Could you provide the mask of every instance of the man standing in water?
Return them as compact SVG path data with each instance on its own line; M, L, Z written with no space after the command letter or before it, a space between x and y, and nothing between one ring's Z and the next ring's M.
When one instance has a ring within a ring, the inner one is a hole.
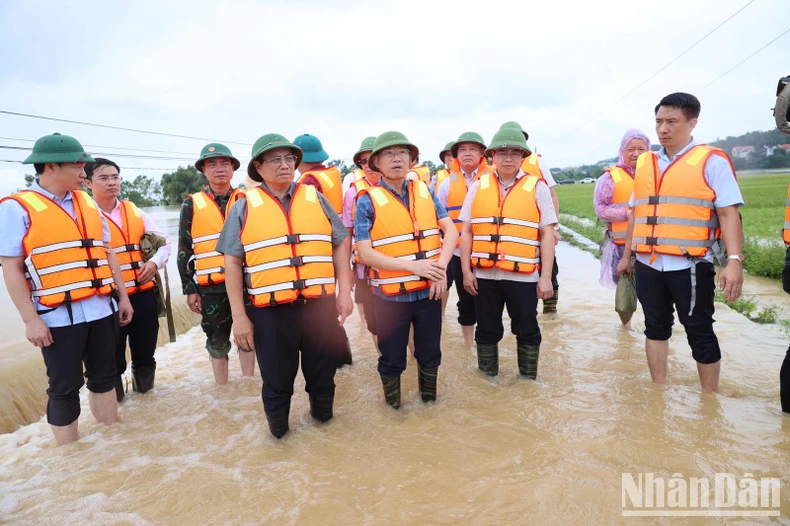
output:
M80 191L85 177L84 164L93 160L75 138L57 133L39 139L24 164L33 164L38 177L29 189L5 198L0 203L0 222L3 226L3 235L0 239L0 262L9 294L25 324L27 341L42 349L49 383L46 417L58 446L78 440L79 392L86 376L91 412L99 423L117 422L117 404L114 388L116 373L114 354L118 325L124 326L132 320L133 311L124 285L116 256L110 249L111 234L106 221L88 194ZM112 298L114 284L119 298L117 306Z
M120 169L117 164L107 159L99 158L85 166L86 184L103 213L111 231L111 247L118 259L123 281L136 316L129 324L120 328L115 350L117 373L115 386L118 403L124 398L124 386L121 378L127 368L126 355L127 337L131 351L132 386L134 391L143 393L153 388L156 368L155 353L159 326L155 277L158 270L164 267L170 255L171 247L169 238L148 215L130 201L122 201L118 199L121 187ZM144 262L139 242L145 233L153 233L165 238L166 244L159 248L149 261Z
M504 333L502 318L505 305L511 320L511 328L516 337L518 366L521 376L536 380L541 340L537 316L538 299L549 299L553 293L550 274L540 272L540 268L551 268L554 255L554 226L557 222L549 190L542 178L524 173L519 166L530 150L522 134L518 130L503 128L495 134L485 155L492 157L496 167L496 173L486 173L470 187L459 217L463 224L461 247L461 265L464 286L469 294L476 297L477 327L475 336L479 369L488 376L497 376L499 371L498 344Z
M488 164L484 154L486 147L482 137L478 133L469 131L460 135L458 139L450 148L453 160L448 168L451 175L438 187L437 194L438 200L446 210L456 227L457 233L460 235L463 224L459 217L468 190L482 175L494 171ZM454 281L458 299L458 322L461 326L465 344L469 347L473 346L476 320L475 297L464 288L463 283L460 256L460 237L448 269L448 288Z
M743 279L741 246L742 230L738 208L743 206L743 200L729 156L720 149L696 143L692 135L700 113L700 102L695 96L685 93L674 93L663 98L655 108L657 134L662 147L658 152L645 152L637 161L626 245L622 259L618 265L618 274L631 273L630 254L635 247L638 259L635 266L637 295L644 311L647 360L653 382L666 384L669 343L676 309L696 362L702 390L714 393L718 388L721 354L718 340L713 330L715 283L713 255L723 241L729 255L719 281L726 300L734 301L741 295Z
M438 367L441 361L441 298L446 286L446 269L456 245L457 232L447 213L427 185L423 181L407 180L406 176L420 151L402 133L391 131L380 135L376 140L368 163L372 169L382 174L379 185L363 191L358 198L354 229L361 261L369 266L378 333L380 355L378 366L387 403L397 410L401 402L401 374L406 368L406 350L412 325L414 329L415 358L418 364L418 383L422 400L427 402L436 400ZM444 233L444 246L441 241L440 231Z
M215 381L219 384L226 384L228 379L228 355L231 348L230 338L232 322L231 309L226 290L224 259L216 250L216 245L228 213L237 200L244 197L243 191L231 187L231 180L240 163L225 145L212 143L204 147L195 166L208 180L210 191L193 193L184 200L180 213L178 266L184 294L192 311L202 316L201 326L206 336L206 348L210 356ZM254 376L255 355L252 347L239 346L239 358L243 376Z
M294 183L295 167L301 159L302 151L282 136L274 133L261 136L253 146L247 175L261 185L247 192L247 199L233 206L216 249L224 254L228 289L234 320L233 332L238 347L255 348L263 381L262 394L264 408L272 435L279 438L289 431L288 421L294 382L300 361L310 399L311 415L321 423L333 418L334 378L337 363L335 334L338 314L341 325L353 310L350 292L350 255L344 242L348 234L330 202L312 185ZM245 311L245 287L252 303L251 320ZM339 292L335 297L335 281Z

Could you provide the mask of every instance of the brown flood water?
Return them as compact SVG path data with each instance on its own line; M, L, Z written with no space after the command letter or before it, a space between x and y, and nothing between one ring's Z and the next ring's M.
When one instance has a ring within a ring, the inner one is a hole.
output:
M512 334L501 343L500 377L492 380L478 374L474 352L463 348L452 298L445 317L438 403L426 405L419 401L414 360L404 374L404 406L397 412L385 405L376 369L376 353L356 314L346 323L356 362L338 372L335 419L323 426L311 420L303 379L298 376L291 414L291 431L282 442L270 437L260 401L261 378L241 379L237 360L231 359L231 383L215 386L199 327L157 350L157 387L147 395L130 394L120 408L121 424L105 426L94 424L83 395L80 442L57 449L44 419L0 436L0 522L11 524L504 524L616 524L640 520L622 517L621 474L651 472L658 476L713 477L716 472L782 478L781 521L790 519L790 416L780 413L777 375L788 343L777 327L757 326L722 305L717 305L717 330L724 354L720 394L700 395L695 365L681 327L671 341L670 381L665 387L651 384L644 355L643 319L636 313L633 333L620 328L613 306L613 292L598 287L598 262L591 255L562 243L558 252L561 270L560 314L539 317L544 337L537 383L519 378ZM698 524L723 523L734 519L698 518L682 520ZM777 518L740 518L735 523L767 523ZM13 367L13 358L7 358L2 370ZM678 519L647 519L672 524Z

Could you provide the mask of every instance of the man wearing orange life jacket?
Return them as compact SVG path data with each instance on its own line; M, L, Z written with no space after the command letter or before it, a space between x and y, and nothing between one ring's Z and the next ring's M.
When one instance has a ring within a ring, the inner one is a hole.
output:
M338 314L341 325L353 310L350 289L349 253L344 242L348 234L328 199L312 185L294 183L295 166L301 161L302 150L280 135L271 133L260 137L253 146L248 171L249 178L260 182L260 186L249 191L246 199L233 206L216 249L225 255L228 290L233 311L235 340L240 347L255 348L263 381L262 398L271 434L280 439L289 429L288 421L295 377L300 363L310 401L311 415L321 423L333 418L334 382L338 354L342 352L335 337ZM245 292L252 303L251 320L245 311Z
M553 293L550 274L540 272L541 267L551 269L554 252L554 226L557 221L548 187L541 178L525 174L519 167L529 150L525 139L519 131L505 128L495 134L485 154L492 158L497 168L495 173L486 173L470 187L460 215L463 225L461 245L461 262L464 286L476 299L478 325L475 334L479 369L487 376L497 376L499 371L498 344L504 333L502 317L505 305L511 320L511 330L516 335L518 368L521 375L534 380L537 376L541 336L537 320L537 300L549 298Z
M216 250L216 244L228 213L237 200L243 198L244 194L241 190L231 188L231 180L240 163L225 145L212 143L204 146L195 167L208 179L210 192L197 192L188 196L183 203L180 216L178 266L184 292L191 310L201 316L201 326L206 336L206 348L209 353L214 377L217 384L226 384L228 379L228 355L231 349L230 335L233 321L225 283L224 257ZM255 360L252 348L239 347L239 359L243 376L254 376Z
M440 163L444 166L444 168L438 169L433 177L431 178L430 189L436 192L446 178L447 179L450 175L449 168L453 160L451 150L454 140L446 144L444 148L439 154Z
M558 198L555 189L556 183L552 175L551 170L544 158L530 149L527 157L522 161L521 170L528 174L540 177L545 181L549 188L556 216L559 218L560 211ZM552 271L552 284L554 288L554 293L552 297L543 301L543 313L545 314L557 312L558 294L559 290L558 273L559 271L557 259L555 256ZM529 135L518 122L513 121L509 121L501 125L500 129L507 128L515 129L522 133L526 141L529 141ZM560 242L560 227L559 222L555 227L554 239L556 245Z
M441 304L440 300L446 287L446 268L456 243L457 233L445 210L425 183L407 179L407 173L420 152L402 133L391 131L382 134L376 140L368 163L372 169L382 174L378 185L366 190L358 197L354 228L360 260L370 268L370 282L373 287L373 301L377 324L380 355L378 365L387 403L396 410L401 404L401 374L406 368L406 357L410 328L414 328L415 357L418 364L418 383L422 400L428 402L436 399L438 370L441 360ZM444 233L444 246L439 234Z
M741 248L742 230L738 208L744 204L729 157L722 150L695 143L691 133L696 125L700 110L699 100L691 94L675 93L663 98L655 108L657 133L662 147L658 152L647 152L639 157L636 170L625 251L618 268L619 275L631 271L630 257L633 249L637 252L636 275L637 295L645 314L647 359L652 379L657 383L666 383L668 346L676 309L695 359L703 391L715 392L718 386L721 352L713 327L715 276L713 261L714 250L723 257L723 251L718 250L722 240L729 255L719 278L725 300L734 301L740 296L743 281Z
M375 312L373 305L373 295L368 280L366 267L359 260L354 239L354 219L356 208L357 197L363 191L378 184L381 174L371 169L368 162L376 137L367 137L362 142L359 149L353 156L354 163L364 175L360 178L353 181L344 195L344 205L342 218L344 225L348 230L349 236L346 240L347 247L352 256L352 274L354 281L353 287L355 298L355 303L358 307L360 317L373 337L374 345L378 350L376 335L377 331Z
M298 167L300 174L299 183L308 184L316 187L327 199L332 205L338 216L342 215L343 205L342 177L338 168L334 166L327 167L323 164L329 157L318 138L309 134L304 134L294 139L293 144L302 150L303 157ZM338 368L349 365L353 362L349 339L342 324L334 324L333 338L337 338L337 344L346 350L338 358Z
M90 189L94 199L103 213L111 231L111 246L118 258L123 280L135 314L131 322L120 329L115 349L115 358L117 371L116 394L119 403L124 397L124 387L121 379L127 367L126 348L128 338L132 361L132 386L134 391L144 393L153 388L156 368L155 353L159 326L155 277L157 271L165 265L170 255L171 247L169 238L147 214L130 201L118 200L121 185L120 170L117 164L107 159L98 158L84 167L87 177L85 184ZM140 240L145 233L153 233L165 238L166 244L159 248L149 261L144 261L140 246Z
M48 380L47 420L58 445L78 441L78 418L80 414L79 391L87 378L91 412L99 423L117 422L117 402L114 390L116 368L113 354L118 325L124 326L132 320L133 311L122 280L117 258L110 248L110 231L106 221L88 194L80 190L85 178L84 165L93 160L75 138L57 133L38 139L25 163L34 165L37 177L29 189L12 195L0 201L0 222L3 226L3 234L0 238L0 262L8 292L25 324L27 341L42 349ZM115 286L119 299L117 305L111 297Z
M790 294L790 188L788 188L785 217L783 232L783 239L787 248L785 258L785 265L782 276L783 284L783 288L786 293ZM780 370L780 393L781 407L783 412L790 413L790 347L789 347Z
M449 167L450 177L445 179L438 188L437 195L439 202L445 207L457 230L459 236L463 225L459 217L462 206L467 195L468 188L473 184L485 173L492 172L493 168L489 166L484 155L486 147L482 137L475 132L465 132L459 136L458 140L451 145L451 154L454 158ZM475 298L463 287L463 276L461 268L459 242L454 251L453 257L448 268L448 289L455 281L455 287L458 298L457 306L458 310L458 322L461 326L465 344L469 347L473 346L476 320Z

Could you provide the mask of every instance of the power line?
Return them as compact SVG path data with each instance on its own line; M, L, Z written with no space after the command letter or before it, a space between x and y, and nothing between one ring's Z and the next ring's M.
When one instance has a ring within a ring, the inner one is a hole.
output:
M132 154L109 153L103 152L96 152L91 155L105 155L117 157L140 159L167 160L194 161L194 158L166 157L164 156L151 156ZM20 147L16 146L0 145L0 149L30 151L34 149L30 147Z
M753 3L756 0L751 0L742 7L702 37L650 76L602 111L558 140L564 140L587 125L594 121L651 80L711 35Z
M89 148L100 148L147 152L162 153L184 155L195 155L194 152L178 152L137 148L93 145L85 144L82 146ZM37 140L9 137L0 137L0 140L9 140L23 142L35 143Z
M169 167L165 168L161 167L133 167L121 166L121 169L128 170L141 170L164 171L174 171L178 168ZM7 163L17 164L21 164L23 162L18 160L14 160L0 159L0 162Z
M704 90L708 87L716 82L741 65L775 42L788 33L790 33L790 28L789 28L772 40L747 57L726 71L703 87L700 91Z
M36 115L5 110L0 110L0 114L39 119L95 127L155 135L212 142L217 142L242 145L247 146L252 146L251 144L234 141L212 139L201 137L190 136L145 130L87 122L65 119Z

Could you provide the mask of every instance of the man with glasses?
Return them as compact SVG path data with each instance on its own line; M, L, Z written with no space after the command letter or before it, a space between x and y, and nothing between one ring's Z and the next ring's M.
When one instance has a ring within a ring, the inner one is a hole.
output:
M240 163L226 146L219 143L211 143L204 147L195 166L207 178L209 185L209 192L197 192L187 197L182 205L179 228L179 249L177 261L183 289L190 309L202 317L201 326L207 338L206 347L209 354L215 381L219 384L226 384L228 379L228 357L231 347L230 339L232 320L230 304L226 292L224 258L216 249L216 244L228 213L236 201L244 196L243 191L231 187L232 174L239 168ZM243 376L253 376L255 361L252 347L240 346L239 357Z
M461 246L461 261L464 288L476 298L477 326L475 335L479 369L487 376L497 376L499 371L498 344L504 334L502 316L505 305L511 320L511 331L516 335L518 368L521 376L536 380L541 339L537 318L537 300L549 298L553 293L550 273L539 271L552 268L554 253L554 226L557 220L548 187L540 177L527 175L519 167L530 150L523 135L517 130L504 128L495 134L485 155L492 157L496 168L495 173L486 173L470 187L459 217L463 223Z
M378 366L387 403L397 410L401 402L401 374L406 368L406 356L410 327L414 328L415 357L418 364L418 383L422 400L427 402L436 400L438 368L441 361L441 299L446 286L446 269L456 244L457 232L442 205L424 182L407 179L407 175L420 150L401 133L392 131L380 135L376 140L368 161L370 168L382 174L379 185L364 190L358 198L354 226L360 260L370 268L369 274L374 296L373 301L377 325L380 355ZM440 237L440 232L444 233L444 246Z
M345 241L348 234L341 220L326 197L313 186L294 182L295 169L302 157L302 150L281 135L272 133L260 137L253 146L247 175L261 185L247 192L247 198L236 204L229 214L216 249L224 254L229 295L234 319L233 332L238 347L255 348L263 381L262 395L264 408L272 435L279 438L289 431L288 421L294 382L300 361L313 417L321 423L333 418L334 384L338 350L333 335L337 330L339 314L341 326L354 309L350 293L349 253ZM252 305L250 320L245 310L245 288Z
M484 174L493 171L484 155L486 146L482 137L478 133L469 131L460 135L457 141L450 146L450 153L453 159L449 166L450 176L438 187L437 196L440 203L445 207L460 236L462 224L459 218L461 209L467 194L468 188ZM458 299L458 322L461 326L465 344L469 347L473 345L476 320L475 298L467 292L463 285L460 257L460 237L459 243L456 247L448 271L448 289L454 281Z
M85 183L103 214L111 231L111 248L118 258L123 281L135 315L130 323L120 328L115 348L115 360L117 371L115 386L117 399L120 403L125 395L122 377L127 368L126 356L127 338L131 353L132 387L135 392L145 393L153 388L156 368L155 353L159 326L155 277L158 270L164 267L170 255L171 245L169 237L147 214L130 201L118 199L121 188L120 168L114 161L97 157L94 162L86 163L85 170L87 178ZM147 262L143 260L140 244L140 240L145 233L152 233L163 237L166 241Z

